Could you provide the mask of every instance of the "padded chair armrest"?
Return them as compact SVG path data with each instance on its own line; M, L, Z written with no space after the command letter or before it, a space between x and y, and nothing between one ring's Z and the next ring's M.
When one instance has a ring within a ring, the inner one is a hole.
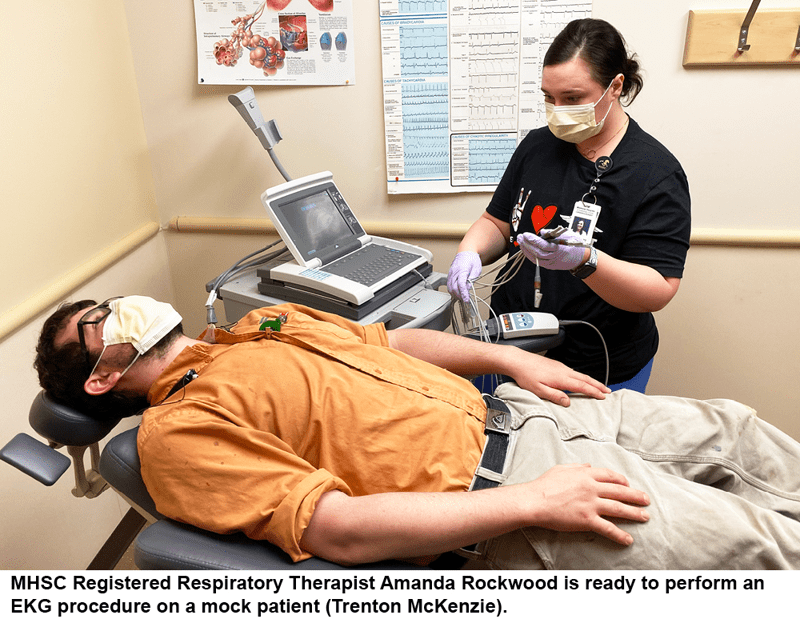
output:
M224 535L216 534L170 520L160 520L143 530L137 538L134 550L134 561L140 570L161 570L165 569L188 570L330 570L357 569L428 569L399 561L388 561L349 568L315 557L295 563L282 551L271 544L250 539L242 534Z
M540 353L554 348L560 345L564 342L566 335L565 329L561 326L558 333L553 335L536 336L505 339L501 336L497 338L496 343L501 345L514 346L532 353ZM477 334L467 334L467 337L478 340L482 338Z
M70 466L71 462L68 457L43 444L27 434L21 433L16 436L0 450L0 459L10 464L46 486L52 486L66 471Z
M302 566L306 569L340 569L340 566L316 559L296 565L281 551L271 544L254 541L241 534L227 535L216 534L170 520L160 520L143 530L137 538L134 551L134 560L138 568L144 570L162 570L166 569L187 570L235 570L292 569L296 566Z

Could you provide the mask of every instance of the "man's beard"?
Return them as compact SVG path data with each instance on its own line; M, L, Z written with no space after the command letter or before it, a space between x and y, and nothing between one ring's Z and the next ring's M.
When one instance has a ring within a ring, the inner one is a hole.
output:
M106 417L115 417L122 418L142 414L150 405L145 394L118 387L102 395L89 397L86 406L91 407L96 415ZM133 350L129 359L124 363L123 368L133 363L132 368L136 364L151 362L152 360L162 358L169 350L171 346L182 333L181 325L178 325L148 351L140 356Z
M96 412L106 416L121 418L141 414L149 405L147 398L141 395L113 391L102 395L91 397L91 406Z

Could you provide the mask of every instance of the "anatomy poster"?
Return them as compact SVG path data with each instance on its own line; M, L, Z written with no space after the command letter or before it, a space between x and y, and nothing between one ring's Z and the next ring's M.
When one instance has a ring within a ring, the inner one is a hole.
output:
M203 84L266 84L339 85L354 84L355 77L352 0L194 0L198 66L198 83Z
M543 56L554 37L571 20L591 16L592 0L379 0L380 14L388 193L423 193L477 191L493 191L519 141L531 130L547 123L540 85Z

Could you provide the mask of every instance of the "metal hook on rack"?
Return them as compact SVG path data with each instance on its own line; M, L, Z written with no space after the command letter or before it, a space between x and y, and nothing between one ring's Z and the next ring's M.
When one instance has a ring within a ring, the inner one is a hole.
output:
M750 26L761 0L754 0L743 21L740 29L737 50L740 54L750 49L750 45L746 43Z

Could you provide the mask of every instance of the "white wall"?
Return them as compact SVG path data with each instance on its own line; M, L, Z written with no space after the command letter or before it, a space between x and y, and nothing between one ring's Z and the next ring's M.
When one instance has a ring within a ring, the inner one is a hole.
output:
M795 387L800 379L798 344L800 337L795 308L800 300L797 272L800 267L800 250L782 249L692 247L689 252L685 276L678 295L667 307L656 315L661 341L648 390L650 394L682 395L701 399L728 398L743 402L754 408L762 419L769 421L800 441L800 392Z
M51 1L32 13L29 5L3 0L0 26L2 87L0 91L0 131L3 147L0 151L0 181L4 234L0 249L0 263L6 266L23 264L25 268L5 268L0 314L20 304L140 226L158 219L149 160L122 0ZM46 41L45 48L37 49L36 39Z
M752 3L748 0L674 0L665 3L651 0L594 0L594 15L609 21L623 33L629 45L639 56L645 70L645 88L629 110L641 125L674 152L688 173L693 203L693 228L784 229L800 230L795 185L798 169L795 152L800 136L800 126L792 110L800 94L800 71L797 66L777 68L751 68L685 69L681 66L689 11L731 9L746 13ZM797 0L771 0L761 3L759 11L799 6ZM735 51L738 32L731 32L731 47ZM759 16L757 12L750 29L757 29ZM788 51L794 42L788 41Z

